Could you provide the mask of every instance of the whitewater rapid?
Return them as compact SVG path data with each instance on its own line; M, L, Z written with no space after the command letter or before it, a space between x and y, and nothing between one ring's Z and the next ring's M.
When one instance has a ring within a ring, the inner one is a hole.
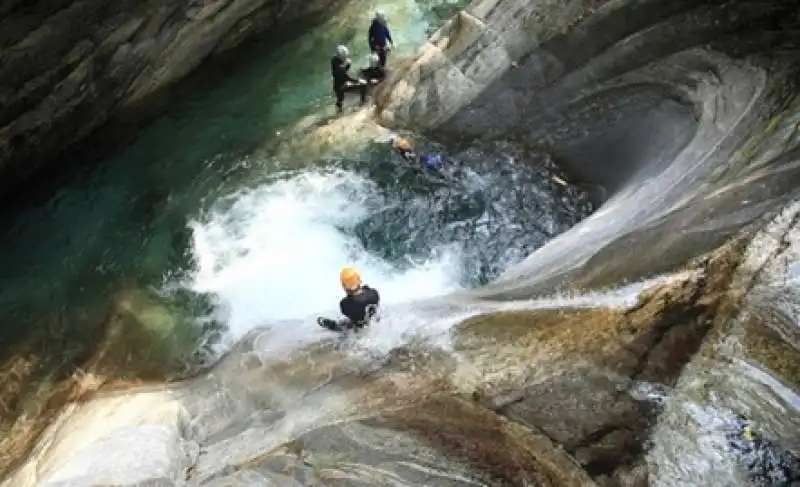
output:
M409 259L402 265L387 262L365 249L353 232L354 227L370 215L392 204L383 199L374 183L356 173L339 169L277 175L273 180L261 186L236 193L220 202L207 214L191 223L196 270L189 285L194 292L214 294L219 299L218 318L226 323L229 330L228 342L232 343L254 328L279 323L290 329L274 330L277 334L304 342L331 335L314 324L316 315L339 316L338 303L343 295L337 278L341 267L353 265L359 269L365 282L379 290L384 306L443 295L460 290L460 255L456 245L444 245L434 249L430 258L417 262Z
M342 265L358 265L366 282L378 288L383 296L382 319L348 344L349 358L366 358L371 367L395 347L423 338L429 345L448 348L451 328L466 319L482 313L532 309L633 306L641 292L657 284L688 278L689 272L642 281L608 291L513 301L483 301L459 284L468 270L462 265L469 255L461 252L463 241L435 246L425 251L431 256L419 262L382 259L366 249L354 230L359 223L390 205L403 204L385 193L372 181L351 171L331 169L278 174L269 182L232 194L191 223L195 270L186 286L195 292L217 296L216 318L227 325L228 335L218 348L222 351L241 339L250 345L217 364L216 373L201 377L188 388L154 389L130 397L113 395L72 407L47 434L46 445L57 445L35 457L4 485L60 485L89 480L110 483L182 478L191 470L194 486L223 475L229 466L242 464L288 441L341 420L352 400L351 391L316 390L315 378L307 383L281 373L250 375L264 363L292 363L292 352L305 353L304 346L336 336L316 325L316 314L336 314L341 294L337 274ZM276 420L275 408L288 414Z
M465 275L475 270L467 265L474 255L463 250L469 246L459 240L434 242L421 254L427 257L416 260L409 257L389 261L366 248L357 235L356 227L371 216L379 214L388 208L412 204L382 191L373 180L349 170L332 168L323 170L306 170L276 174L268 181L256 187L242 190L220 201L207 213L191 223L195 269L188 287L194 292L214 295L217 301L213 319L226 324L227 335L217 348L221 353L254 329L260 329L254 340L257 355L262 359L288 353L334 336L316 324L317 315L339 317L338 303L343 295L338 280L340 267L354 265L361 271L364 281L380 291L382 302L381 320L350 343L350 352L381 356L398 346L421 339L446 349L450 344L449 330L463 320L480 313L561 306L631 306L640 291L662 279L633 284L610 293L593 293L583 296L552 296L542 299L501 302L475 301L464 286ZM408 218L409 234L405 238L412 239L415 222ZM431 218L436 218L435 210L431 208Z

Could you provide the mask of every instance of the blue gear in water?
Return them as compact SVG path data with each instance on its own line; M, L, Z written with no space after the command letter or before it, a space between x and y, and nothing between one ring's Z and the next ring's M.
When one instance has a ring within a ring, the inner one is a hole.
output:
M422 161L425 167L430 170L434 171L438 171L442 169L442 162L440 154L427 154L422 156Z

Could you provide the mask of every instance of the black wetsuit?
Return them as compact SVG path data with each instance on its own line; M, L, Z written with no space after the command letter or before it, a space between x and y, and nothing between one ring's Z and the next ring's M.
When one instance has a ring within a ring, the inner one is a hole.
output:
M375 67L372 67L361 69L361 76L373 85L384 80L386 76L385 69L379 66Z
M379 55L379 62L381 67L385 67L387 59L387 52L388 43L393 42L391 33L388 27L380 22L376 19L373 19L368 32L368 42L371 51Z
M351 91L359 91L362 103L366 102L367 86L359 84L357 79L352 78L348 73L350 66L349 62L334 55L331 59L331 73L333 80L333 88L336 98L336 105L338 110L341 111L345 92Z
M374 289L366 285L363 285L359 294L348 295L340 301L340 312L349 319L352 326L359 328L363 327L367 324L367 320L376 314L380 299L379 293Z

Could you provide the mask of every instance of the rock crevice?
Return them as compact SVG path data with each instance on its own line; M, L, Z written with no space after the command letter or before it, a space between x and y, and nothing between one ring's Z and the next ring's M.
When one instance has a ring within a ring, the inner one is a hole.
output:
M485 372L505 370L511 379L487 380L489 388L478 392L474 397L489 408L513 421L540 431L575 458L597 482L606 485L621 485L622 479L647 477L642 461L651 429L659 412L658 403L639 399L635 391L641 383L670 388L677 382L685 364L690 361L715 323L728 321L741 295L728 289L750 236L744 234L712 254L690 264L694 274L688 279L658 287L643 294L635 307L623 311L595 309L511 313L473 318L459 327L457 349ZM527 355L534 372L522 372L513 357L534 346ZM488 339L490 333L494 346L476 345Z

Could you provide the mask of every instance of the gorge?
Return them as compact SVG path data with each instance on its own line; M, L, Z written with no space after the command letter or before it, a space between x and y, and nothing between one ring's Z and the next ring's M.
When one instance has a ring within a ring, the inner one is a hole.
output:
M212 57L283 22L300 21L306 34L253 45L235 55L244 63L226 69L201 88L183 90L124 148L69 175L35 198L16 200L2 211L4 234L2 446L2 487L86 485L426 485L679 486L790 485L800 481L800 344L797 277L800 163L800 7L795 2L652 0L477 0L469 4L399 0L383 4L399 41L390 77L374 95L375 106L332 118L325 63L335 42L352 43L355 58L366 53L361 34L375 6L361 1L304 3L255 1L142 3L87 1L37 7L3 3L1 165L4 185L35 184L39 168L72 160L58 155L127 111ZM314 316L336 309L338 267L354 262L384 296L384 318L363 336L340 342L316 328ZM468 168L466 189L420 186L387 169L389 131L399 131ZM734 447L757 438L775 461L750 461ZM83 29L58 30L81 19Z

